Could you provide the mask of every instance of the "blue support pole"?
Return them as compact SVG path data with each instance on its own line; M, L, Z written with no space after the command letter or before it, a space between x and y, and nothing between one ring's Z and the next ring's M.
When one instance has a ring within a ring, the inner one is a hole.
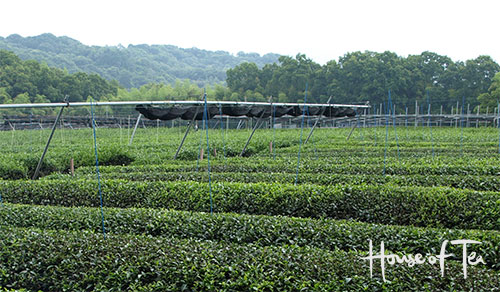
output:
M497 103L497 113L498 115L497 126L499 130L499 141L498 152L500 155L500 103Z
M363 145L364 152L366 152L366 144L365 146L366 138L365 134L366 128L365 130L366 124L366 120L367 116L366 115L367 111L363 111L364 118L363 122L363 126L361 128L360 135L361 133L361 138Z
M296 172L296 176L294 185L296 185L298 180L299 169L300 163L300 157L302 144L303 130L304 124L304 120L307 110L306 101L307 103L307 94L308 84L306 83L305 95L303 108L301 124L301 129L299 147L298 156Z
M205 100L204 107L204 111L203 118L205 122L206 120L206 128L205 126L206 132L207 150L207 154L208 170L207 168L209 183L209 188L210 208L210 214L213 214L213 203L212 194L211 177L210 156L209 137L208 128L208 112L206 91L205 90L204 97L204 102Z
M199 146L197 160L196 172L200 171L199 170L199 163L202 158L201 155L202 144L203 138L203 132L204 131L200 131L200 135ZM202 126L202 130L205 128L205 122L203 119Z
M276 134L275 119L276 109L275 105L273 105L273 115L272 119L273 135L272 147L273 153L273 160L276 160L275 142Z
M431 105L429 95L429 93L427 89L427 93L428 111L428 123L430 134L432 150L432 156L433 160L435 156L435 152L434 145L433 136L431 122Z
M220 120L221 128L220 126L222 139L223 145L223 151L225 163L227 162L226 152L225 141L224 129L222 115L222 107L219 103L219 110Z
M386 105L386 128L385 143L384 158L383 175L387 174L386 173L386 163L387 157L388 143L389 125L389 112Z
M30 153L32 152L33 138L33 133L32 135L33 130L31 128L30 130L30 145L29 149ZM32 121L33 113L33 109L30 109L30 129L32 126Z
M376 111L375 107L372 108L372 113L374 120L374 146L377 146L377 127L378 127Z
M315 160L318 160L319 159L316 146L315 147L315 143L313 138L311 135L311 140L313 145L313 149L315 156ZM309 108L307 108L307 127L311 126L310 125L310 119ZM306 141L307 143L307 140Z
M360 135L359 137L362 143L363 147L363 152L366 153L366 148L364 142L364 132L363 127L360 127L360 118L358 113L356 110L357 126L356 126L359 130Z
M409 140L408 137L408 108L409 107L405 106L405 130L406 138L407 142Z
M98 185L98 190L100 202L101 219L103 236L105 240L106 238L106 232L104 223L103 202L102 191L101 187L100 174L99 167L98 154L96 138L96 127L94 115L94 111L93 98L91 98L91 110L92 124L93 132L94 144L96 164L96 170Z
M464 111L465 101L465 97L464 95L462 101L461 116L460 120L461 134L461 138L460 142L461 142L460 146L461 152L461 156L463 156L463 125Z
M391 92L389 89L389 109L388 109L390 114L392 111L393 125L396 141L397 150L398 158L398 162L400 162L400 157L399 142L397 133L396 128L396 123L395 110L393 113L393 106L391 98Z

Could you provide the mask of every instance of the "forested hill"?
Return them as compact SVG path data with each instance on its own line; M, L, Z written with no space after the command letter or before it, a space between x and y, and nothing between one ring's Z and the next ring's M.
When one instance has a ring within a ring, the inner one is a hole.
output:
M45 62L51 67L66 68L69 73L81 72L96 73L109 80L115 79L123 86L127 88L138 87L148 83L173 83L177 79L189 79L199 85L219 83L226 81L226 71L244 62L256 63L260 68L266 64L277 62L279 55L275 54L268 54L261 56L256 53L238 53L236 57L225 51L208 51L195 48L185 49L170 45L136 45L109 47L87 46L74 39L67 37L57 37L51 34L43 34L35 37L24 37L17 35L11 35L5 38L0 36L0 49L11 50L23 60L32 59Z

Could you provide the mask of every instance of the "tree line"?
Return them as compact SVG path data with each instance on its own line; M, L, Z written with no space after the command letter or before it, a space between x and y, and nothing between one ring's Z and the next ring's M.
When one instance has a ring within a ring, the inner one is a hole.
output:
M435 113L442 104L446 111L464 99L473 108L480 105L482 111L496 107L500 97L500 66L487 56L483 56L463 62L455 62L448 57L429 52L404 58L390 52L379 53L371 52L355 52L346 54L337 61L333 60L324 65L317 64L303 54L299 54L295 57L281 56L276 63L268 64L260 68L256 63L246 62L228 70L226 84L218 83L206 86L201 86L190 80L177 80L172 83L149 83L136 88L128 89L115 80L109 81L98 75L79 72L71 74L66 70L50 67L45 63L32 60L23 61L12 52L0 49L0 103L61 102L67 94L72 102L88 101L91 96L96 100L120 101L143 100L199 100L205 90L209 99L215 100L250 101L267 101L271 95L274 102L303 102L307 84L308 102L326 102L331 95L333 103L363 103L367 101L376 106L387 101L388 91L391 90L392 102L398 106L400 112L406 106L412 107L416 100L421 104L427 105L427 99L432 105Z
M116 96L119 85L116 81L108 81L96 74L89 74L81 72L70 74L65 70L50 67L45 63L41 63L33 60L23 61L12 52L4 50L0 50L0 103L31 103L54 102L61 102L67 94L70 101L74 102L85 101L90 96L105 98Z
M391 52L376 53L367 51L348 53L336 60L329 61L325 66L317 64L303 54L299 54L294 58L287 56L280 56L278 63L268 64L261 68L251 63L244 63L227 71L227 86L231 92L250 99L259 100L272 96L275 101L301 102L304 98L306 85L308 89L308 99L312 102L326 102L331 95L334 103L357 103L369 101L372 105L387 102L389 89L393 102L401 108L418 102L427 104L427 99L433 104L443 105L446 110L462 100L474 107L480 104L492 106L500 98L498 94L500 66L488 56L480 56L474 59L465 61L453 61L449 57L430 52L424 52L419 55L411 55L405 58Z
M70 102L83 102L88 101L92 98L97 101L125 101L178 100L199 100L205 90L210 99L222 99L229 92L226 86L219 84L203 87L187 79L183 80L176 80L173 84L157 83L149 83L137 88L128 89L122 86L115 80L109 81L98 75L79 72L71 74L66 70L50 67L46 63L33 60L24 61L11 51L0 50L0 104L16 104L62 102L67 94ZM54 114L53 109L37 109L33 110L1 110L0 115L23 114ZM72 112L85 114L85 111L72 110Z

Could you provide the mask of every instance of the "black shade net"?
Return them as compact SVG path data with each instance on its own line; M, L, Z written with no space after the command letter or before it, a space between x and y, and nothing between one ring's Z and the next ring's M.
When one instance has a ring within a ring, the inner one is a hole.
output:
M301 116L304 112L303 106L282 106L240 105L209 105L207 108L208 116L208 120L221 113L224 115L239 117L243 116L261 118L267 118L271 116L280 117L287 115L290 116ZM137 105L136 109L148 119L153 120L171 120L179 118L186 120L192 120L194 116L196 120L203 120L204 106L175 106L160 107L145 104L147 105ZM317 116L322 115L326 117L352 117L356 115L355 109L348 107L328 107L310 106L306 108L306 115L311 116Z

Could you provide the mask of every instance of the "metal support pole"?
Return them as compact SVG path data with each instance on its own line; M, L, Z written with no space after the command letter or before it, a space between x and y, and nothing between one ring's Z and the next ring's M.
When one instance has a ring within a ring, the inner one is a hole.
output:
M367 115L367 111L365 108L363 111L363 128L366 128Z
M443 112L443 105L441 105L440 110L440 116L439 125L441 128L442 124Z
M406 107L405 110L405 125L407 131L408 125L408 107Z
M191 127L195 120L199 110L199 107L196 107L196 110L194 115L190 123L189 123L185 133L182 140L181 141L180 145L179 145L177 150L174 156L174 160L176 159L182 147L189 132Z
M241 153L240 152L240 156L243 156L249 144L252 137L261 121L265 113L265 109L264 108L260 116L256 122L248 139ZM271 102L272 97L271 95L269 103L270 102ZM272 115L272 110L271 113Z
M467 104L467 114L466 127L470 127L469 119L470 113L470 104Z
M357 126L357 123L353 123L352 129L351 130L346 140L348 141L350 138L354 130Z
M261 120L261 117L264 115L262 114L260 118L257 120L247 141L241 153L240 152L240 156L243 156L251 139L257 128ZM263 112L264 114L264 111Z
M326 110L326 107L323 107L319 116L316 120L312 128L311 129L309 134L307 138L304 143L304 145L307 144L308 141L312 135L314 130L318 123L321 119L322 115L323 115L325 110ZM332 97L330 96L327 102L327 104L329 104Z
M431 106L428 100L428 123L427 123L428 125L426 126L430 127L431 123Z
M382 103L380 103L379 114L378 112L379 118L378 124L381 124L382 122L381 116L382 114Z
M93 105L97 106L134 105L144 104L155 105L170 105L174 104L185 105L204 105L204 101L191 101L193 100L185 101L173 100L171 101L130 101L108 102L94 102ZM75 107L87 107L91 105L90 102L74 102L70 103L47 103L39 103L17 104L0 104L0 108L45 108L47 107L58 108L62 106ZM229 101L207 101L207 104L212 105L222 104L223 105L234 105L263 106L267 106L269 102L251 102ZM366 105L340 104L336 104L334 105L339 107L362 108L367 108L370 106ZM303 103L274 103L275 106L303 106ZM318 104L308 103L305 105L309 107L314 106L331 106L324 104Z
M159 143L159 119L157 119L156 122L156 143Z
M248 138L247 142L241 151L240 156L242 156L244 155L246 150L247 150L248 144L250 144L250 140L252 140L252 137L255 132L255 131L259 125L260 121L260 117L255 123L254 128L253 126L252 132ZM262 115L261 116L262 118Z
M488 105L486 109L485 122L485 127L489 126L488 125L488 117L489 107Z
M418 124L418 102L416 99L415 104L415 120L414 127L416 128Z
M32 178L34 180L38 177L41 166L44 158L47 152L49 146L54 134L56 128L64 109L64 106L62 106L59 112L53 125L52 130L45 147L42 155L38 163L34 174ZM68 103L68 96L66 96L64 102Z
M138 114L140 115L138 117L133 131L129 142L129 147L132 144L136 131L142 116L142 114Z

